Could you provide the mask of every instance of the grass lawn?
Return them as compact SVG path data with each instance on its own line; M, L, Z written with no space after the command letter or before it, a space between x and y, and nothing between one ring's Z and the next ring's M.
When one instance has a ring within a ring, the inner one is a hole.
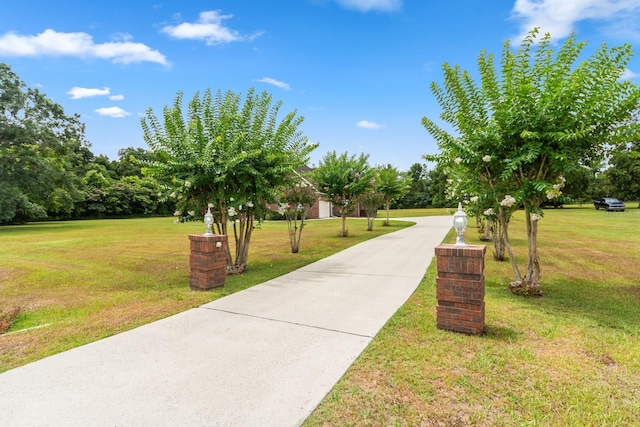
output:
M349 238L337 237L340 226L339 220L309 221L303 232L299 254L291 254L286 221L266 222L253 233L247 271L241 275L228 277L224 287L205 292L194 292L189 290L189 234L201 234L206 230L202 223L173 224L173 218L49 222L0 227L0 334L5 328L7 315L19 309L18 315L6 333L0 335L0 372L185 310L266 281L365 240L408 226L407 222L394 221L390 227L383 227L378 219L372 232L366 232L366 220L348 219Z
M491 245L487 248L486 283L486 333L482 338L436 330L435 269L433 262L416 293L392 318L306 422L305 426L625 426L640 424L640 210L630 209L623 213L607 213L585 206L546 210L538 228L544 297L526 298L511 295L506 288L512 277L510 262L493 262ZM523 214L518 211L509 229L518 259L523 263L526 258L526 237ZM466 232L467 243L481 244L474 228ZM451 233L446 241L454 242Z

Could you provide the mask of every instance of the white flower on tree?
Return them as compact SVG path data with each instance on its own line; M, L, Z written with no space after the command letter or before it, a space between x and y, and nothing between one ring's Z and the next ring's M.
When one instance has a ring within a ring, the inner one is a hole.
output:
M512 196L508 195L506 195L504 199L500 202L500 205L504 207L511 207L516 203L516 199Z

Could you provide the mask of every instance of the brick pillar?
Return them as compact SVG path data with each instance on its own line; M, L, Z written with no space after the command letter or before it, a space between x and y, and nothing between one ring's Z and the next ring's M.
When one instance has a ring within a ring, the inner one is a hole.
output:
M189 283L191 290L206 290L224 285L226 277L226 258L228 241L226 235L189 235L190 243L190 270Z
M484 297L485 293L484 270L484 257L487 247L480 245L457 246L449 244L436 247L435 252L437 259L437 269L438 275L436 279L438 305L437 310L437 328L476 335L482 335L485 322L485 312Z

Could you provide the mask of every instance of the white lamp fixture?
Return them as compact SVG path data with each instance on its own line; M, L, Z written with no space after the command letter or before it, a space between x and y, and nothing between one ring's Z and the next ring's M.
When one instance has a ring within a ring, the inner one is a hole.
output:
M466 246L463 234L466 228L467 224L467 214L463 211L461 202L459 202L458 209L454 214L453 225L455 229L457 234L457 238L455 246Z
M212 231L213 217L209 206L207 212L204 216L204 222L207 228L206 229L205 235L213 235Z

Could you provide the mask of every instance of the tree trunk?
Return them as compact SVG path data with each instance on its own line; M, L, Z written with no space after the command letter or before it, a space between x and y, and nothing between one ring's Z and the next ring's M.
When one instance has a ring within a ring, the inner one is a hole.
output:
M298 253L300 244L301 236L302 229L304 228L306 216L306 211L302 211L298 211L291 213L287 213L286 216L288 224L288 228L289 234L292 253ZM300 222L298 226L298 215L300 215Z
M494 222L491 218L487 218L482 231L483 234L480 236L480 240L488 242L488 241L492 241L492 234L494 226L493 224Z
M518 295L529 296L542 296L541 287L539 282L540 276L540 269L539 256L537 250L537 229L538 221L533 219L529 210L525 207L525 213L527 229L528 245L528 255L527 272L523 279L512 282L509 286L511 292Z
M344 213L342 213L341 218L341 230L339 236L342 237L346 237L346 214Z
M390 207L390 200L386 200L385 202L386 214L386 219L384 223L384 226L390 226L390 219L389 215Z
M517 261L512 249L509 238L508 233L508 222L506 222L504 227L504 231L505 245L508 252L514 274L515 280L516 282L522 280L521 274L517 264Z
M253 229L253 225L254 219L253 215L241 214L238 217L238 221L234 221L233 227L236 246L235 254L236 256L235 261L230 264L227 264L227 274L242 274L247 268L249 246Z
M499 211L497 220L493 221L492 234L492 238L494 246L494 260L498 261L502 261L506 260L505 253L505 239L504 235L505 221L503 210L501 208Z

